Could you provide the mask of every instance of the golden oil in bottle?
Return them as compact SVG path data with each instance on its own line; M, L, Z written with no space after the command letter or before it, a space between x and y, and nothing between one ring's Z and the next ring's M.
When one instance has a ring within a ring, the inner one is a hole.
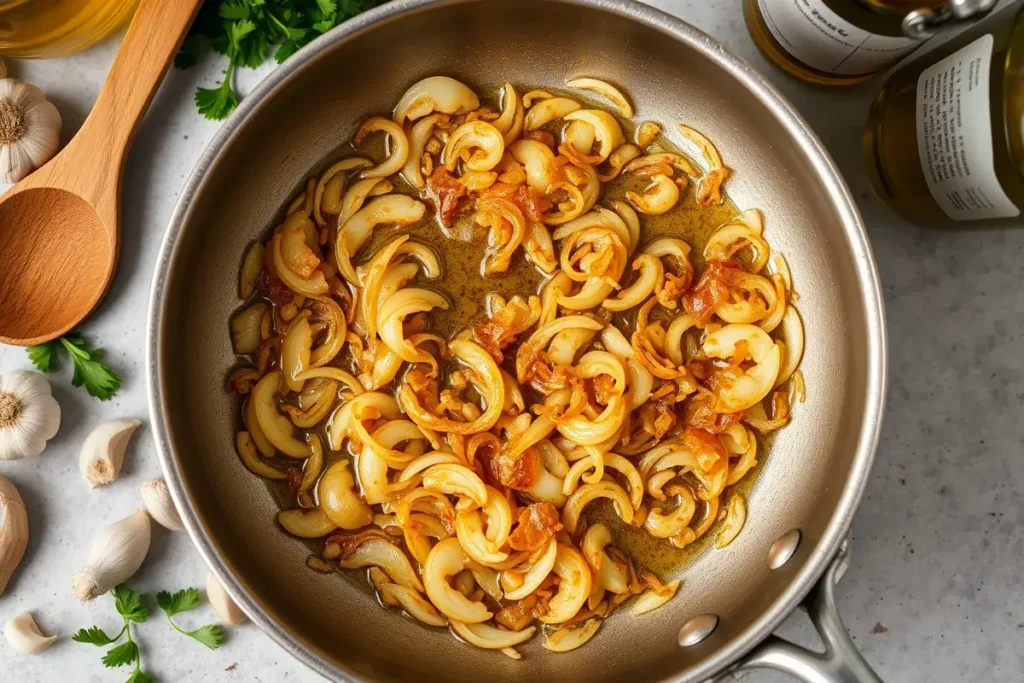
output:
M136 7L138 0L0 0L0 55L22 58L38 58L62 56L90 46L101 40L127 21Z
M1024 204L1024 45L1024 12L1019 5L1007 8L904 66L890 77L872 104L864 140L868 171L877 193L902 216L913 222L934 227L972 227L990 225L1024 225L1020 215Z
M902 26L903 17L914 10L935 8L945 5L946 0L744 0L744 12L748 29L756 45L767 58L789 74L804 81L820 85L850 85L862 82L881 72L915 50L923 41L905 37Z

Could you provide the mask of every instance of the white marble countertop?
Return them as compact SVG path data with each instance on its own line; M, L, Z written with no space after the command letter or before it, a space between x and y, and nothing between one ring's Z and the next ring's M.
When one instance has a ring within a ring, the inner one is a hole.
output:
M1024 553L1024 476L1022 403L1024 399L1024 299L1018 295L1024 275L1024 231L940 233L909 226L874 198L862 167L860 138L868 104L879 82L842 90L820 90L792 81L764 61L749 40L737 1L654 0L650 3L680 16L716 37L769 76L809 120L842 168L867 222L885 289L891 356L891 386L879 454L867 494L853 524L853 563L837 592L842 615L858 646L884 679L895 683L1024 681L1024 582L1020 581ZM125 383L111 402L102 403L71 387L69 367L50 377L64 414L60 432L40 459L0 463L0 472L17 483L30 509L31 542L27 555L0 603L0 623L24 609L34 609L44 630L61 634L59 642L42 657L18 656L0 640L0 680L24 683L64 680L102 683L124 680L126 670L105 670L98 649L72 642L68 636L84 625L116 626L117 619L109 596L83 606L70 593L70 576L81 565L95 531L139 506L138 485L161 474L148 423L134 437L121 478L108 488L89 491L77 469L78 446L91 427L110 417L134 416L147 421L144 368L144 330L152 269L166 223L185 178L218 125L196 115L191 98L196 85L212 83L221 65L208 60L202 68L168 75L130 153L125 186L121 263L110 294L81 330L91 342L101 346ZM252 625L231 629L228 641L214 653L176 635L157 616L141 630L145 667L162 681L320 681ZM117 46L116 39L69 59L11 64L12 75L39 84L63 113L65 141L79 127L98 91ZM206 570L186 535L155 528L151 552L132 585L146 591L204 585ZM796 613L780 633L805 645L817 644L804 614ZM0 372L32 368L22 349L0 346ZM207 605L180 618L189 625L215 619ZM789 680L779 675L756 672L743 678L752 683ZM265 70L240 74L243 89L253 85Z

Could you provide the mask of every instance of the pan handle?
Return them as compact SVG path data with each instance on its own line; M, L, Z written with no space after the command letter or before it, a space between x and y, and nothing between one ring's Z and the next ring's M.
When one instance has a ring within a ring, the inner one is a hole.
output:
M880 678L862 656L843 624L836 605L834 589L849 564L849 541L844 541L835 557L805 600L803 604L824 645L824 652L811 651L774 635L770 636L742 659L732 672L758 668L769 668L785 672L806 683L882 683Z

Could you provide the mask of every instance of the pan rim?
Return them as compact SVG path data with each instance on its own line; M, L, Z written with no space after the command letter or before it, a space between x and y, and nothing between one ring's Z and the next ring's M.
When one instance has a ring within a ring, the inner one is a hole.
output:
M741 632L698 663L674 676L672 680L703 680L728 669L778 627L815 585L845 538L869 478L880 435L888 373L886 330L879 276L865 226L847 184L820 139L786 98L748 63L730 52L722 43L679 18L633 0L545 0L597 9L650 27L698 51L736 79L779 120L808 159L829 193L853 262L868 337L864 418L847 482L815 550L772 603ZM145 346L148 403L158 455L173 498L190 538L209 568L244 612L269 636L310 669L331 680L363 681L362 677L343 662L334 665L322 651L278 622L257 595L251 595L235 578L197 516L183 473L171 448L161 382L162 353L161 340L169 297L167 277L175 260L194 196L206 181L207 172L252 113L316 55L383 22L435 8L487 0L393 0L387 4L351 19L304 47L291 59L275 69L248 95L212 139L184 185L173 210L157 258L150 295Z

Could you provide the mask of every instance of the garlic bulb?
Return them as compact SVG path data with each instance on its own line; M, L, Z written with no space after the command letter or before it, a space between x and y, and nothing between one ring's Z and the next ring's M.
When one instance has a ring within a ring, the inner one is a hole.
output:
M73 592L82 601L89 601L107 592L115 586L126 581L134 575L144 560L150 546L151 532L149 517L144 510L136 510L129 516L106 527L94 541L89 553L85 567L75 574L72 580Z
M140 493L146 508L153 520L169 530L176 531L184 529L183 524L172 500L165 480L161 478L146 481L142 485Z
M79 465L82 476L91 488L112 483L118 476L122 466L129 440L141 423L138 419L115 419L99 424L86 438L82 445L79 457Z
M37 456L42 453L48 440L55 436L60 424L61 412L59 404L52 396L50 384L42 374L30 371L17 371L0 376L0 460L12 460Z
M37 654L49 648L58 636L46 636L42 633L30 612L24 612L7 621L4 631L4 635L9 644L16 650L24 654Z
M0 596L4 593L7 584L24 555L28 542L28 530L27 513L22 499L17 489L11 481L0 475Z
M236 626L246 621L247 617L228 595L222 585L212 573L208 573L206 589L208 600L224 624L232 626Z
M46 99L42 91L36 86L8 78L1 78L0 83L0 182L16 183L47 162L58 150L62 119L56 107Z

